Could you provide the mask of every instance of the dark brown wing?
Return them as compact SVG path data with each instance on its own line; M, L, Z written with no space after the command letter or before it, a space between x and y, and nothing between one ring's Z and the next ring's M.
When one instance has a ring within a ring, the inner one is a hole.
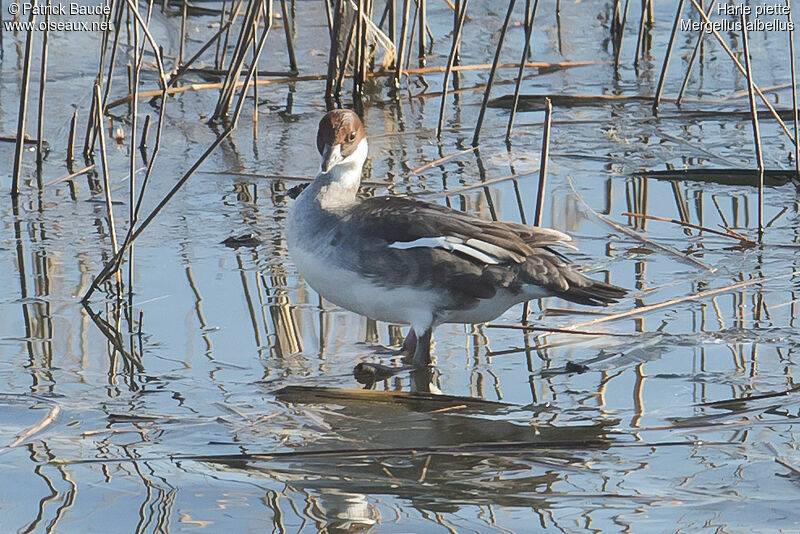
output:
M565 257L550 247L569 245L570 237L555 230L532 227L520 224L488 221L439 205L402 197L375 197L363 200L344 214L340 232L334 232L337 244L349 250L348 255L363 273L386 287L415 286L442 289L453 300L445 306L464 306L468 300L491 298L500 288L515 292L523 291L525 285L536 285L560 297L584 304L607 304L624 295L626 290L588 278L574 269Z

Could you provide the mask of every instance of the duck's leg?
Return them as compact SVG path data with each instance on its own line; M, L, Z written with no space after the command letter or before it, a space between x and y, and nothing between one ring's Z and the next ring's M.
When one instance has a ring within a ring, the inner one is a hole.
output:
M431 358L430 354L431 346L432 327L429 327L420 335L413 330L417 339L416 345L413 357L412 365L416 368L424 367L431 364Z
M410 328L408 333L404 340L402 347L399 354L410 356L414 354L416 350L417 344L417 337L416 333L413 328Z
M430 350L431 346L432 326L426 329L422 335L418 335L415 329L411 328L404 341L400 354L404 355L405 362L410 364L414 370L427 368L431 362ZM362 363L356 365L354 369L354 375L357 381L365 385L365 389L372 388L377 381L388 379L398 373L410 369L406 367L391 367L376 363Z

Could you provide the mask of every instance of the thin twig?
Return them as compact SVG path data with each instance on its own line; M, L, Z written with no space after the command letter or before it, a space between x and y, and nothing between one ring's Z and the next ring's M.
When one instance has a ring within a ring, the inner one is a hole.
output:
M615 333L611 332L574 330L569 328L555 328L526 325L489 323L483 325L489 328L520 330L528 332L538 331L546 333L564 333L577 335L596 336L601 337L605 336L614 337L638 337L638 334Z
M625 216L673 223L681 226L722 236L735 239L741 242L741 244L748 246L755 246L756 243L742 235L726 228L725 232L706 227L693 224L685 221L638 213L624 212L620 215Z
M575 329L619 319L638 315L680 303L697 300L740 289L753 285L788 277L792 277L800 273L799 271L793 271L791 272L764 278L757 278L736 283L723 287L704 291L649 305L619 313L597 318L568 326L567 330Z
M640 234L623 226L618 224L595 211L583 198L578 192L569 176L567 176L567 181L576 197L587 210L600 220L604 222L615 229L648 245L675 256L681 260L702 268L710 272L715 272L716 270L693 258L673 248L652 241L644 237Z
M409 174L409 176L417 175L422 172L430 168L440 164L453 158L475 151L478 147L472 147L467 149L461 150L447 155L425 164L413 170Z
M437 192L424 192L417 194L421 196L424 195L430 198L448 197L454 195L477 189L484 188L498 183L523 177L535 174L539 172L538 169L518 174L512 174L474 184L461 187L449 190ZM408 195L412 197L417 195Z
M95 168L95 164L91 164L81 169L66 176L53 181L45 185L44 187L49 187L67 181L71 180L90 171Z
M13 448L23 443L29 439L34 435L53 423L60 413L61 410L59 405L53 405L48 413L39 423L25 431L25 432L17 436L17 438L6 447L8 448Z

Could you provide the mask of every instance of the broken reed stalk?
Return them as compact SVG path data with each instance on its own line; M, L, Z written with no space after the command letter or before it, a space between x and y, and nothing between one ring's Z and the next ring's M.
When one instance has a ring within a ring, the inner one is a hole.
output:
M61 410L60 406L54 403L51 407L47 415L36 425L28 429L23 433L17 435L15 440L7 445L5 449L13 448L23 443L42 430L54 422L58 416ZM39 398L37 401L41 401Z
M763 236L763 206L764 166L760 135L757 112L757 107L754 92L754 84L752 74L748 42L748 33L746 25L745 15L742 13L740 18L742 29L743 49L744 55L750 107L752 118L752 123L756 158L759 172L758 193L758 236L760 242Z
M229 24L226 24L225 17L227 10L227 0L223 0L220 12L219 27L219 33L221 37L222 32L227 31ZM214 66L216 69L220 69L220 57L221 39L218 35L210 39L216 41L216 45L214 59ZM162 7L166 4L166 0L163 0Z
M706 33L705 31L700 31L698 39L696 43L689 61L682 85L675 102L678 107L680 107L685 91L687 87L693 66L702 44ZM709 18L716 5L716 2L712 1L709 6L706 14Z
M486 323L484 326L488 328L521 330L528 332L539 331L548 334L566 333L572 335L581 335L603 337L624 337L629 338L634 337L638 337L638 334L616 333L612 332L592 331L577 330L566 328L557 328L528 325L502 324L496 323Z
M147 147L147 141L148 137L151 118L150 114L146 115L144 124L142 130L139 146L140 151L144 152Z
M67 153L66 158L66 162L68 169L71 169L74 162L74 148L76 132L76 127L78 115L78 111L75 110L71 119L68 137L68 143L66 149Z
M411 193L407 196L425 196L428 198L436 198L447 197L478 189L487 188L488 186L497 184L505 181L517 179L532 175L538 172L538 170L529 171L517 174L511 174L477 183L443 191L433 192L426 191L419 193Z
M108 76L104 76L104 70L106 50L110 28L108 25L103 33L98 71L96 80L101 81L105 78L106 83L102 101L102 108L104 112L108 109L107 105L111 87L114 77L117 53L119 46L119 39L122 26L122 21L123 13L127 13L124 2L120 1L115 3L116 9L112 10L115 20L113 26L115 32L109 64ZM83 152L85 159L89 157L94 148L97 132L93 127L94 115L94 100L92 97L90 111L87 120L87 126ZM111 20L112 13L110 12L105 18L107 22Z
M407 176L412 176L417 175L423 171L440 164L453 158L465 154L470 153L478 149L476 147L473 147L455 152L441 157L435 160L425 164L411 171Z
M324 0L326 18L329 34L331 36L333 36L333 15L331 5L332 0Z
M34 30L29 28L26 40L26 45L23 63L23 67L18 115L13 173L11 188L11 194L14 199L19 195L19 184L24 146L25 126L27 111L27 105L30 76L32 49L32 43ZM35 13L37 0L31 0L32 8L29 15L29 25L32 26L35 20Z
M223 120L226 116L231 105L237 82L241 74L248 50L249 41L254 38L254 27L256 18L260 15L257 6L257 2L253 2L248 5L246 16L240 31L234 51L233 57L226 77L214 112L212 116L212 120ZM249 80L255 72L255 69L249 69L248 78Z
M408 27L408 23L410 7L410 0L403 0L403 10L401 28L399 43L396 48L397 52L396 55L395 84L396 88L399 88L400 82L403 72L403 63L406 39Z
M95 164L91 164L77 171L73 172L66 176L53 181L45 185L46 188L67 181L71 180L90 171L95 168Z
M426 52L425 48L427 21L427 11L426 0L418 0L418 8L419 20L418 24L419 28L418 64L421 69L426 66ZM513 4L514 0L511 0Z
M188 0L182 0L181 23L179 45L179 53L177 61L177 67L182 66L183 62L185 42L186 38L187 14L188 4Z
M355 23L351 25L347 36L345 49L342 56L343 60L342 62L343 67L339 69L339 72L334 85L333 94L337 100L340 98L343 81L346 74L346 67L349 63L352 51L354 47L356 25L356 21L353 22ZM357 77L354 71L352 75L355 80Z
M286 42L287 48L287 52L290 65L290 70L295 73L298 73L297 63L290 22L290 14L285 0L281 0L281 4L282 18ZM265 22L265 24L271 24L271 20Z
M118 269L125 251L149 225L167 204L220 144L225 141L236 127L244 105L247 89L250 84L255 73L255 69L249 69L245 80L241 85L241 91L232 117L225 128L216 139L186 172L144 220L134 230L134 221L132 221L126 238L119 252L109 261L95 278L82 299L83 304L87 303L96 289L108 276L112 272ZM259 58L263 50L271 24L267 23L259 40L254 62ZM260 0L267 3L267 20L272 21L272 0ZM247 8L258 12L257 1ZM143 195L140 191L139 200L140 204ZM159 127L159 138L160 136L160 125L164 121L160 120ZM247 31L244 25L241 32ZM162 101L162 112L165 105ZM137 205L137 215L139 207Z
M144 49L139 47L140 36L139 23L134 23L132 28L133 38L133 65L131 83L133 99L131 109L131 126L129 158L129 220L131 224L134 220L134 215L136 200L135 186L136 182L136 150L132 149L136 139L138 116L138 95L143 53ZM129 318L133 305L134 251L133 243L128 249L128 314ZM178 64L182 61L185 36L185 13L188 0L184 0L183 5L184 14L182 22L180 49ZM129 9L133 10L135 18L139 21L138 10L138 2L129 4ZM147 24L141 20L142 27L146 28ZM158 50L154 50L156 57L160 56ZM162 108L166 102L162 99Z
M238 16L238 9L235 15L232 7L229 18L230 23L227 27L225 31L223 44L222 45L220 54L219 61L217 68L221 70L225 68L225 61L228 45L230 35L230 31L233 26L233 23ZM238 0L237 4L241 4L244 0Z
M680 0L679 4L677 8L671 34L669 40L657 86L652 110L654 115L658 115L658 109L671 54L675 39L681 19L681 14L686 0Z
M253 77L253 84L252 88L253 92L253 134L254 142L258 135L258 78L259 72L256 55L256 40L253 38L252 45L252 61L250 67L250 69L255 71ZM262 15L266 20L266 6L262 4ZM256 33L258 30L259 21L256 18ZM265 20L265 24L270 23L271 22Z
M333 17L330 33L330 42L328 64L326 79L325 97L326 107L328 111L334 109L335 100L338 100L339 95L334 90L334 82L340 69L343 71L344 67L339 64L339 40L338 35L340 32L343 13L343 0L334 0L336 8L332 15Z
M460 44L456 49L455 53L453 73L452 75L453 81L452 80L454 92L460 90L460 78L456 69L460 64L461 57L460 56ZM453 11L453 28L457 24L460 6L460 0L456 0L456 2L450 6ZM469 21L469 17L467 17L466 21ZM449 0L448 1L448 5L450 5Z
M414 46L414 41L416 34L416 28L418 19L419 3L417 0L415 0L415 10L414 14L411 18L411 23L410 34L408 40L408 49L406 55L405 67L407 71L410 65L410 60Z
M643 0L639 25L639 29L637 37L637 43L634 60L634 68L638 70L640 57L643 53L644 38L646 23L646 17L648 9L648 6L651 0Z
M786 0L786 4L788 12L787 18L789 23L789 36L788 34L789 44L790 58L793 111L795 142L795 168L797 176L800 178L800 137L798 119L798 102L796 78L795 60L794 51L794 35L790 4L790 0Z
M478 146L480 133L494 80L506 35L516 0L509 0L509 4L501 31L499 36L494 58L487 82L473 137L472 142L472 146ZM440 120L440 131L441 129L441 118Z
M624 33L624 29L627 21L627 17L629 9L630 0L626 0L624 8L620 25L617 30L618 35L616 40L615 61L615 71L619 65L619 60L621 55L622 45Z
M44 113L47 67L48 43L49 32L48 25L50 15L50 10L46 8L45 15L45 28L43 34L39 83L38 115L37 124L37 172L36 176L38 189L41 191L43 186L42 181L43 143ZM48 7L51 0L47 0Z
M397 17L396 8L396 4L395 0L387 0L388 22L388 36L392 43L396 45L396 21Z
M365 5L364 0L358 0L355 16L353 20L354 36L354 45L355 55L353 69L353 95L356 101L363 95L363 79L364 59L363 54L365 50L364 44L366 39L363 12Z
M552 109L552 104L549 98L545 98L545 116L543 128L543 136L540 163L540 169L536 208L534 216L533 225L540 228L542 222L546 184L547 167L549 155L549 145Z
M717 40L732 60L739 71L742 75L747 76L745 69L734 53L722 38L718 31L713 26L713 24L697 2L697 0L691 0L692 4L704 20L705 23L708 24ZM757 85L753 83L753 89L773 116L778 122L784 132L794 145L795 139L778 113Z
M519 68L516 80L513 103L510 112L506 135L506 143L510 143L511 136L515 117L519 101L522 80L530 47L533 31L535 16L538 5L538 0L533 0L533 4L531 8L531 0L526 0L525 13L525 40L521 60L520 58Z
M622 216L632 217L671 223L679 225L683 227L695 229L704 232L712 233L713 234L738 240L744 245L753 247L756 243L744 236L725 227L725 232L691 223L681 220L667 218L639 213L625 212L621 212Z
M116 57L119 46L119 39L121 28L122 15L126 5L120 1L115 3L116 7L114 11L115 21L113 25L114 29L114 37L109 64L109 68L103 98L103 109L107 110L108 99L110 92L110 88L113 81L116 63ZM102 79L102 70L105 62L106 46L108 39L108 34L110 30L107 28L103 35L103 41L101 51L100 65L98 75L98 79ZM111 12L105 19L110 22L111 16Z
M95 126L98 130L99 141L101 154L101 161L103 169L103 175L104 193L109 223L109 231L112 243L112 251L115 256L118 252L118 247L111 194L110 182L108 174L108 164L105 143L105 128L103 116L101 108L101 95L99 83L95 83L94 88L95 112ZM117 285L121 284L121 277L118 269L114 269L117 279Z
M453 33L453 39L443 81L443 86L440 107L439 119L437 127L437 138L441 138L444 120L444 116L449 79L454 62L466 16L468 0L463 0L455 30Z

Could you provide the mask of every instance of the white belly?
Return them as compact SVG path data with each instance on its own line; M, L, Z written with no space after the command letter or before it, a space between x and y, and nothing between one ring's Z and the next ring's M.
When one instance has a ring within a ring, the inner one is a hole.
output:
M533 286L527 285L521 293L514 293L501 289L492 298L479 300L477 306L469 309L459 310L453 310L449 312L442 318L441 323L463 323L472 324L488 322L493 320L500 316L511 307L519 303L529 300L549 296L551 294L538 286Z
M425 326L432 322L432 312L436 307L435 294L421 289L407 288L396 288L392 289L380 286L352 271L336 267L319 256L301 247L296 246L291 248L291 254L299 273L311 287L325 299L343 308L377 320L392 323Z

